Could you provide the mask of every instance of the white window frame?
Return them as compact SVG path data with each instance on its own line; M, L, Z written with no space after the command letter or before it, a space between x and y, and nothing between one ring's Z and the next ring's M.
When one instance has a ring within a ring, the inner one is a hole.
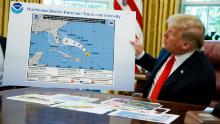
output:
M190 1L182 0L181 4L182 2L181 9L181 13L185 13L185 7L188 6L206 6L210 7L215 6L219 6L220 8L220 0L218 1ZM209 8L207 12L208 14L209 12ZM207 21L208 23L208 19L207 17ZM208 26L207 24L206 29ZM218 41L220 41L219 38Z

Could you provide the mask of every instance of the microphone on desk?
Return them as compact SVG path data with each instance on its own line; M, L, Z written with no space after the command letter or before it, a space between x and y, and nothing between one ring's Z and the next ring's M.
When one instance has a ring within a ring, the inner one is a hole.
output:
M220 102L217 102L219 103L215 106L213 111L212 112L213 116L214 114L215 116L220 118Z

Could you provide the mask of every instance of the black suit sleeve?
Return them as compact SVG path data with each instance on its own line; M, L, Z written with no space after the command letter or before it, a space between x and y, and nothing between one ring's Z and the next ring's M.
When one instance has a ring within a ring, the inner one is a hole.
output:
M143 68L151 72L152 71L156 61L157 60L148 54L146 52L143 57L139 60L137 60L136 58L135 63L139 65Z

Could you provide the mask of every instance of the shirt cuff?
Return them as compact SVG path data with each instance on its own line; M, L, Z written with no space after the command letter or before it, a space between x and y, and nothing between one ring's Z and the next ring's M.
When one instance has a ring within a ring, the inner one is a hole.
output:
M145 52L143 50L140 55L139 53L139 55L135 57L138 61L139 60L144 56Z

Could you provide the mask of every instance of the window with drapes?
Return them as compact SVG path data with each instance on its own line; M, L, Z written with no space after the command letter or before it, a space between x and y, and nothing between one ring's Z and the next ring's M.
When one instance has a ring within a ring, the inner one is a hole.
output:
M220 42L220 0L184 0L182 6L182 11L183 13L195 15L201 19L204 24L206 28L206 40L219 40Z

